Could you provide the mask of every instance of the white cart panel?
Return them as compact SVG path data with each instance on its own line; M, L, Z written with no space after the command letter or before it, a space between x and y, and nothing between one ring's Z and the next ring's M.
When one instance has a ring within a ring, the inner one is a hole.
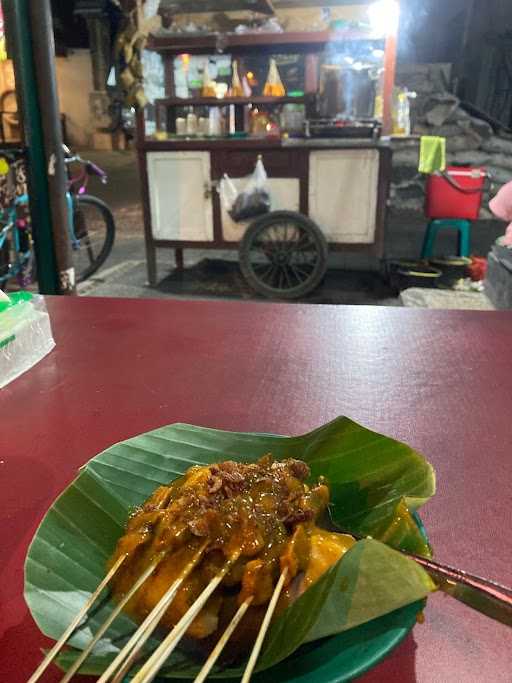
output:
M357 243L372 244L375 238L379 166L379 154L378 150L357 149L347 150L312 151L310 155L309 188L309 215L319 226L329 241L343 243Z
M190 152L150 152L147 156L148 178L152 224L152 234L154 239L198 241L213 241L213 225L212 204L209 190L211 185L210 176L210 152Z

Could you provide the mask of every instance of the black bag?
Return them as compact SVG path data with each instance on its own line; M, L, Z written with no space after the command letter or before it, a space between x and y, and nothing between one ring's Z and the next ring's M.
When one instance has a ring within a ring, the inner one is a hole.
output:
M222 201L228 213L235 222L246 220L266 213L271 210L271 198L268 189L268 178L260 156L258 158L255 168L247 183L246 187L241 191L237 191L236 186L226 173L224 175L220 185L220 192Z
M264 189L254 189L253 191L240 193L236 198L229 213L232 219L237 222L258 216L269 212L271 207L271 201L269 193Z

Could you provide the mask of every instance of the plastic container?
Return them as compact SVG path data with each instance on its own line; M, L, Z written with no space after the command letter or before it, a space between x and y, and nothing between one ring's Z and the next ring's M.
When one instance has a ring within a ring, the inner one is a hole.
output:
M483 257L477 257L473 256L471 259L471 264L468 269L469 276L473 282L478 282L484 280L486 276L488 263L487 258Z
M452 287L468 275L468 269L472 262L470 258L454 256L455 257L437 258L433 258L429 259L429 263L432 267L441 271L442 275L438 283L439 285L447 287Z
M419 287L436 288L442 275L440 270L429 265L429 263L423 260L418 260L412 261L403 259L389 261L387 264L387 274L390 287L396 292L400 292L405 289L412 287Z
M55 344L52 334L49 317L43 297L24 292L9 295L8 300L0 299L0 388L4 387L36 364L54 348Z
M302 134L304 129L304 118L305 120L304 106L300 104L295 104L285 104L282 109L281 116L281 129L289 134Z
M425 212L427 217L432 219L445 218L457 218L473 220L478 219L482 200L483 189L486 176L485 169L467 166L453 167L447 167L446 171L456 184L465 190L476 190L471 193L462 192L453 186L441 175L435 174L428 177L426 187L426 197Z
M426 268L412 270L408 268L397 270L398 282L398 288L401 292L402 290L414 287L421 288L436 288L438 285L442 276L442 272L440 270L430 267Z

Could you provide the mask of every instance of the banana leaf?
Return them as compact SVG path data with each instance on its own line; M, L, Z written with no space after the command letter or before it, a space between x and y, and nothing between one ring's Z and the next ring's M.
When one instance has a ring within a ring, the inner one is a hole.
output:
M45 636L57 639L104 575L106 562L123 530L130 511L145 500L155 488L183 474L187 468L228 459L250 462L270 452L278 459L293 457L307 461L314 479L321 475L328 479L332 495L332 520L344 530L371 537L357 542L339 562L272 623L257 667L261 671L283 660L304 643L345 631L422 600L436 587L421 567L391 547L406 549L429 557L431 548L412 514L436 492L433 468L419 453L402 443L366 429L343 416L310 433L296 437L227 432L182 424L169 425L114 445L91 460L47 512L29 548L25 568L25 598L34 619ZM96 674L101 673L133 632L133 622L122 614L106 633L81 671ZM69 641L74 650L63 652L58 662L65 669L112 610L112 605L105 599ZM200 666L188 653L179 650L169 660L161 675L184 678L194 677ZM240 673L240 669L215 670L214 676L231 677Z

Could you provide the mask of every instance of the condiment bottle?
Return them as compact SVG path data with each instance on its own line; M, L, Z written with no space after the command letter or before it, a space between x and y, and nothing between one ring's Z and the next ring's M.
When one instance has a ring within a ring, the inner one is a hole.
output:
M198 131L198 119L195 113L192 112L187 115L186 124L186 131L187 135L196 135Z
M186 135L187 131L187 126L186 119L181 117L177 117L175 121L176 127L176 133L179 135Z

